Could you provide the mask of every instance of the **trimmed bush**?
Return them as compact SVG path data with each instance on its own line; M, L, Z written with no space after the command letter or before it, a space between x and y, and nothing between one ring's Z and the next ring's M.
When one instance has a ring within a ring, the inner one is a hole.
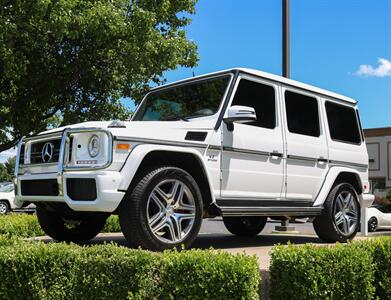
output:
M358 246L362 247L365 251L370 253L373 259L374 277L374 285L376 290L375 294L375 298L378 297L378 299L391 299L391 237L379 237L368 241L366 241L357 243Z
M129 249L111 244L83 247L72 244L35 242L12 239L7 240L0 237L0 299L146 299L258 299L258 291L259 277L258 266L255 258L242 255L232 255L211 250L169 251L162 253L154 253L146 251Z
M315 246L311 245L297 246L292 245L275 247L272 252L272 259L270 268L271 280L271 299L372 299L375 289L373 285L374 273L371 252L356 243L345 245L338 244L334 246Z
M8 215L0 216L0 234L11 236L21 237L25 238L45 235L38 222L36 215L22 214L10 214Z
M225 252L204 251L200 250L192 250L181 252L167 252L163 254L163 268L161 274L163 283L161 296L166 299L258 299L258 288L260 279L260 275L257 260L255 256L251 257L239 254L234 256Z
M20 214L8 214L10 215L0 216L0 235L14 236L26 238L29 237L33 237L45 235L38 222L36 215ZM121 232L119 223L118 216L112 215L107 220L102 232Z

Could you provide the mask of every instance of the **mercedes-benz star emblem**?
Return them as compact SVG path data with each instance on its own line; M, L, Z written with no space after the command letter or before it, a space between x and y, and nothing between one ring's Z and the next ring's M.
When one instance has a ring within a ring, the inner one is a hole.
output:
M45 143L42 149L41 156L43 162L50 162L52 160L54 151L54 145L50 142L46 142L48 143Z

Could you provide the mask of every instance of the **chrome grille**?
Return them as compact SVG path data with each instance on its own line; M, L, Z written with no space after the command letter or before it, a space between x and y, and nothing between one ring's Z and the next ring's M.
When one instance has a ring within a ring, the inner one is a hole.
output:
M33 143L31 144L30 153L30 163L32 164L53 163L58 162L59 158L61 139L55 139L51 140L48 140L40 142ZM45 145L48 145L46 144L50 144L53 146L46 146L48 150L45 157L45 153L43 153Z

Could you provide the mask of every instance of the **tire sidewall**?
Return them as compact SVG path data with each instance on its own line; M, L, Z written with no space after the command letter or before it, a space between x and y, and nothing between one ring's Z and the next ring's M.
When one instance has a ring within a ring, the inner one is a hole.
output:
M142 228L144 232L155 245L160 249L165 249L174 248L181 249L182 245L187 246L191 244L197 236L199 230L202 222L202 209L203 205L201 192L196 182L190 174L182 169L174 167L167 167L156 173L148 182L142 193L141 197L142 197L139 209L140 209L140 213ZM148 199L153 189L161 182L170 179L174 179L179 180L185 184L190 190L193 195L195 203L195 217L192 228L185 239L178 243L173 243L171 244L165 243L155 237L148 224L147 207Z
M330 209L329 208L330 217L332 220L332 225L335 232L338 237L339 241L343 242L349 240L353 239L354 237L357 233L359 229L360 220L361 218L360 205L358 201L358 196L354 188L351 184L345 183L343 183L338 185L333 189L332 194L333 198L331 202ZM334 214L335 208L337 204L336 198L344 190L351 192L358 208L357 214L357 218L358 218L355 230L350 234L347 235L341 232L337 226Z

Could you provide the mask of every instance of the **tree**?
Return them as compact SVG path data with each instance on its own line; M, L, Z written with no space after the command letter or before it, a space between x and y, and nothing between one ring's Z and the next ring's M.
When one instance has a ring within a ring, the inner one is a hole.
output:
M190 22L188 15L195 12L195 0L0 0L0 152L13 147L21 136L29 136L52 126L63 125L90 120L100 120L127 117L128 111L120 102L120 97L130 97L138 101L148 88L149 84L160 84L164 81L163 72L180 66L191 67L196 65L198 59L196 45L187 39L184 29Z
M11 181L14 173L15 164L16 160L16 157L11 157L10 159L9 157L5 163L0 163L0 182L7 181Z

